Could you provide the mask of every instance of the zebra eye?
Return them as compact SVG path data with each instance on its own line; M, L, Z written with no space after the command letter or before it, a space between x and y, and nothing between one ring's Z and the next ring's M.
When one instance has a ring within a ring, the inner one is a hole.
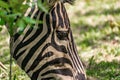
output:
M63 40L67 40L68 38L68 31L59 31L57 30L56 32L58 39Z

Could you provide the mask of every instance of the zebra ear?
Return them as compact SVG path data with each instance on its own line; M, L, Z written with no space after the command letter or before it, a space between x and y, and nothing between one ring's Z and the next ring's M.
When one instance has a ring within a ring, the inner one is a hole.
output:
M72 5L73 3L74 5L75 0L61 0L65 3L68 3Z

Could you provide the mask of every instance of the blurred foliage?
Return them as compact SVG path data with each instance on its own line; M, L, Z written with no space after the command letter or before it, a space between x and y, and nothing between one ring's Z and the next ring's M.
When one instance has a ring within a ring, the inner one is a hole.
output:
M0 2L0 23L1 27L3 25L7 25L9 33L11 34L9 35L13 35L13 34L17 27L19 32L20 30L20 32L23 31L27 24L28 26L28 24L31 25L29 24L41 23L41 21L37 21L33 19L32 19L29 17L24 16L25 11L29 8L27 7L33 6L37 3L33 2L30 2L30 0L10 0L6 1L2 0ZM40 9L45 12L47 13L48 9L47 11L48 8L47 3L42 4L41 0L38 0L37 4L38 3L39 10ZM2 29L3 28L0 28L0 32Z
M75 41L77 44L78 51L86 67L87 76L91 79L89 80L119 80L120 78L120 56L120 4L120 0L79 0L81 1L76 0L76 2L75 6L71 7L70 5L68 8L68 13L72 24L71 24Z

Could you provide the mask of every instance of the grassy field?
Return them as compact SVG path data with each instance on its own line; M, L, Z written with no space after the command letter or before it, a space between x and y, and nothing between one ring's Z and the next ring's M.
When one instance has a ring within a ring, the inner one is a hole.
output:
M120 0L76 0L76 2L74 5L74 6L67 5L67 9L70 19L74 37L75 41L77 45L78 51L81 58L83 60L87 75L89 78L89 80L120 80ZM5 29L3 29L0 34L0 62L5 66L5 70L4 68L0 68L0 80L8 80L9 74L8 76L9 68L9 38L8 34ZM30 80L20 68L13 62L13 67L12 65L13 73L13 80Z

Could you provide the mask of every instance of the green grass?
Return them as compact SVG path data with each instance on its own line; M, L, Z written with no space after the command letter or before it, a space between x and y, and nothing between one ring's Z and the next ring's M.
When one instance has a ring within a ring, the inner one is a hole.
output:
M80 0L78 3L78 0L75 2L77 2L74 7L68 7L69 9L68 13L72 15L70 15L71 24L74 35L75 42L77 43L77 47L80 55L86 66L86 71L88 76L93 77L91 80L120 80L120 68L119 64L120 58L120 27L115 24L115 22L120 22L120 18L119 20L120 14L120 8L119 3L120 5L120 0L86 0L87 2L84 0Z
M106 62L102 61L99 63L95 63L97 62L92 61L89 66L87 72L87 74L95 77L101 80L119 80L120 78L120 65L119 67L120 63L116 62L118 61Z
M120 22L120 0L76 0L76 2L73 7L69 5L68 4L67 9L70 19L71 23L71 27L73 31L74 38L77 45L78 50L79 54L85 65L87 76L92 77L92 79L90 80L120 80L120 26L119 26L114 23L119 22ZM8 34L4 28L0 34L0 62L2 62L7 69L6 70L0 69L0 80L8 80L9 74L8 76L9 68L9 43L8 45L9 38ZM12 76L13 80L29 80L28 76L13 62L13 67L12 65L13 72Z

